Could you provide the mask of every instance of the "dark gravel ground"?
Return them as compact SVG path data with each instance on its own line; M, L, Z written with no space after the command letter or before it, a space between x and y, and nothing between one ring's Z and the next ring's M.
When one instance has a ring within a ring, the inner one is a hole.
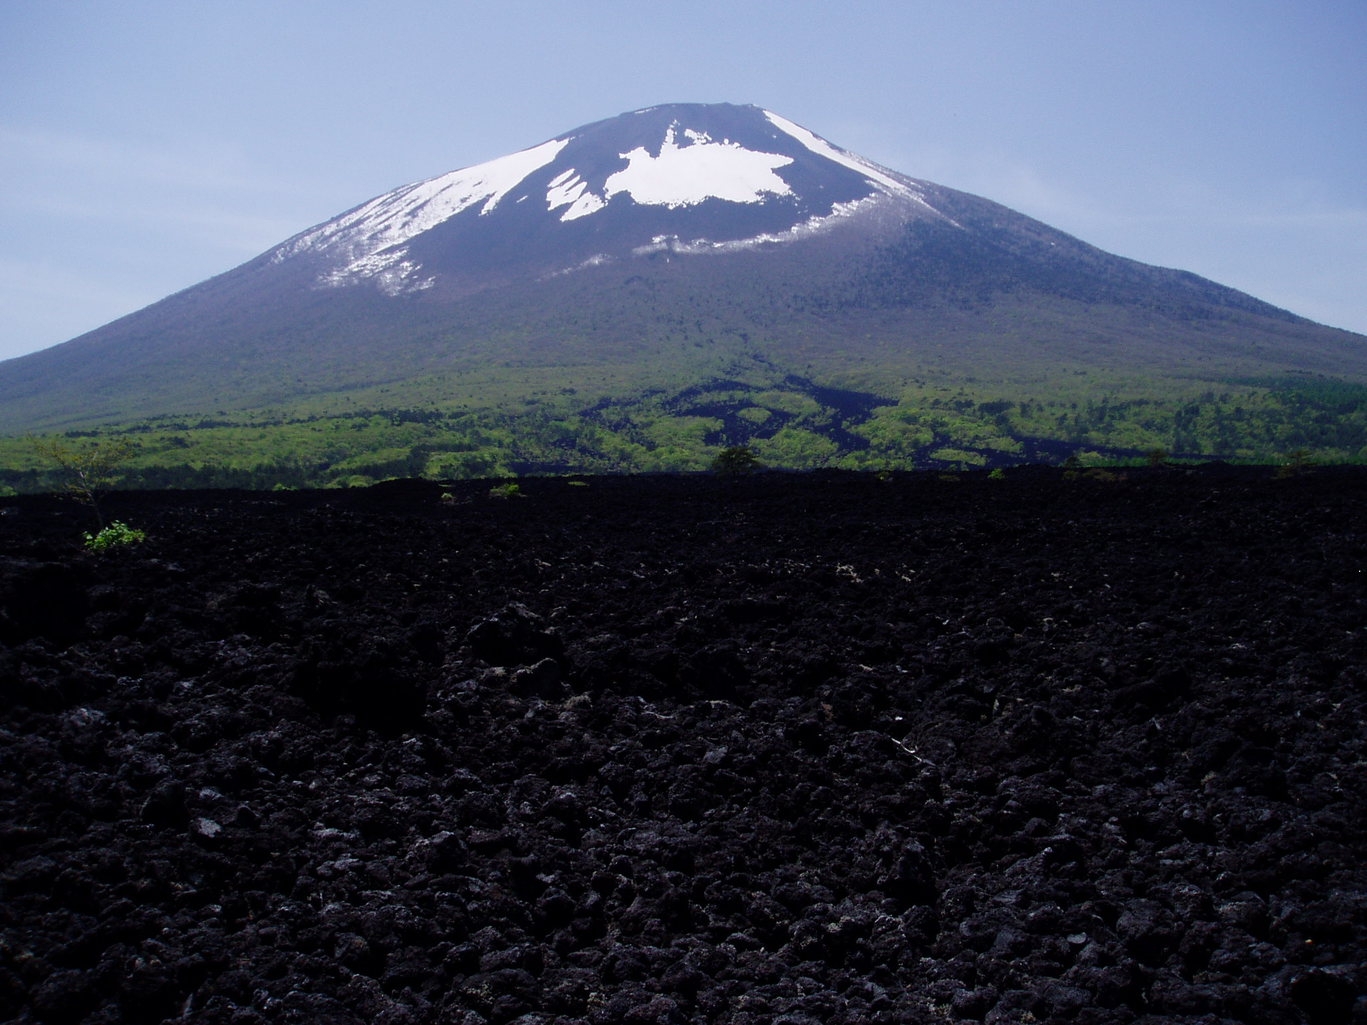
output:
M1283 480L1266 471L1210 468L1099 478L1024 467L1003 479L839 475L523 481L519 499L411 482L346 493L155 493L110 495L106 511L149 532L145 543L96 556L79 546L88 510L53 498L5 499L0 534L0 1018L18 1022L475 1023L1367 1022L1367 585L1367 472L1322 470Z

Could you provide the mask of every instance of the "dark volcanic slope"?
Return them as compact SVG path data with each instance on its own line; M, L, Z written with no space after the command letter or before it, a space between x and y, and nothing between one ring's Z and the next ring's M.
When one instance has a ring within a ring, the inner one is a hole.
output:
M110 511L150 531L144 546L94 558L76 547L81 510L44 500L7 500L18 514L0 518L0 730L0 1018L22 1022L850 1023L940 1021L1364 1022L1367 946L1367 747L1363 685L1367 475L1326 472L1288 480L1231 471L1100 480L1023 470L1010 479L791 477L524 482L524 498L498 502L473 485L444 504L433 487L396 485L357 494L115 496Z

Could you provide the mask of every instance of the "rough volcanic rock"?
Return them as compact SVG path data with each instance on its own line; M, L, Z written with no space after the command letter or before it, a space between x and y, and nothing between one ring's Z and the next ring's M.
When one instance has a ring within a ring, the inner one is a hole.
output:
M1021 468L1000 481L972 475L524 480L518 501L491 501L486 485L393 486L354 493L153 493L111 495L108 512L147 531L147 542L97 555L80 548L83 509L49 498L4 499L0 547L0 1019L27 1022L839 1023L965 1021L1367 1023L1367 978L1367 473L1324 470L1284 479L1262 470L1209 469L1101 475Z

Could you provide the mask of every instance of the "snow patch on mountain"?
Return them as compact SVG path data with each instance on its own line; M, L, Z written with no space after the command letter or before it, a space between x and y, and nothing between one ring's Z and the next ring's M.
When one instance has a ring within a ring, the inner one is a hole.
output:
M571 221L595 212L606 205L604 200L589 189L588 183L580 177L575 169L571 168L557 176L550 182L547 194L548 211L553 211L563 206L570 207L559 219L564 222Z
M886 203L886 196L875 195L844 203L835 204L829 214L812 216L782 232L770 232L746 238L718 242L703 238L686 241L675 235L654 237L649 244L633 248L632 255L641 256L663 252L688 255L722 254L793 242L825 233L838 224L873 206Z
M713 198L738 203L759 203L771 196L791 195L791 187L774 171L793 162L788 156L751 150L728 140L717 142L706 133L684 128L680 142L680 124L676 120L668 129L657 156L642 145L619 155L628 165L605 178L601 194L594 193L573 168L552 179L546 196L549 211L567 207L560 219L565 223L599 211L616 195L625 194L638 204L676 208L695 205Z
M360 206L346 215L312 230L285 244L272 255L276 262L305 251L340 253L344 261L323 277L325 284L341 285L357 278L379 278L382 289L391 293L423 286L410 280L418 266L407 260L406 242L458 214L480 204L480 215L490 214L501 200L530 174L552 162L570 139L554 139L535 147L395 190Z
M891 193L925 203L924 197L914 188L871 162L840 149L806 129L766 109L763 114L769 122L816 154L864 175L867 179Z
M715 142L705 133L686 130L684 144L678 142L677 121L668 130L657 157L641 146L621 155L628 161L628 167L609 176L605 183L605 194L609 198L618 193L628 193L636 203L674 208L698 204L712 198L741 203L759 202L769 195L791 195L791 187L773 171L792 162L792 157L750 150L729 141Z

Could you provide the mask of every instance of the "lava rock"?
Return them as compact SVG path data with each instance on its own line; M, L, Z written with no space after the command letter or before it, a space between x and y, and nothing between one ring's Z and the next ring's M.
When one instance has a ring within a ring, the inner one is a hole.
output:
M1283 481L1256 467L1094 479L1041 468L1000 480L963 475L600 478L588 488L528 477L515 510L486 501L488 482L383 487L367 493L129 493L108 500L149 539L114 559L84 553L73 513L45 499L13 498L0 545L0 1018L22 1022L458 1022L468 1025L605 1022L1202 1021L1361 1022L1367 953L1366 630L1366 472L1320 470Z

